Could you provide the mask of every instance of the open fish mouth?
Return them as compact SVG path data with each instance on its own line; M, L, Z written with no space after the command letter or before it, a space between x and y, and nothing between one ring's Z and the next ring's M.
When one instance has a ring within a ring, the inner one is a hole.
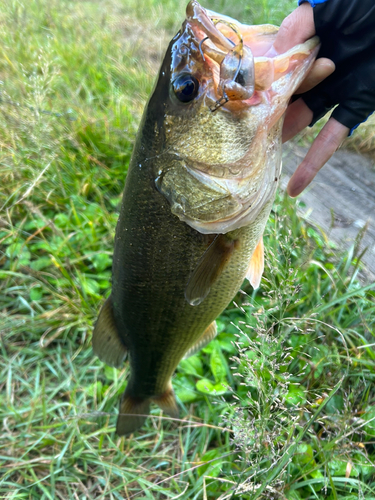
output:
M319 39L315 37L281 54L276 54L272 49L279 28L271 25L245 25L233 19L204 9L196 0L191 0L187 7L185 22L170 46L170 67L171 97L164 120L165 132L165 149L170 159L169 167L162 167L157 174L156 184L158 189L170 202L172 213L201 233L226 233L254 222L265 205L273 202L281 172L281 133L283 116L291 96L302 81L313 63L319 47Z
M201 55L204 61L208 58L218 65L218 72L213 72L216 76L216 90L219 97L210 109L214 112L229 101L245 100L253 98L256 85L255 80L255 65L253 51L246 45L240 24L229 18L221 16L209 11L206 13L197 2L191 2L188 6L187 11L188 19L190 14L192 25L196 24L205 35L197 44ZM263 89L264 85L258 77L257 89Z
M309 53L319 45L319 38L315 37L283 54L269 56L268 53L274 42L279 28L272 25L252 26L245 25L229 17L202 8L196 0L192 0L186 8L187 21L195 35L193 41L198 47L204 62L208 59L211 63L218 98L210 109L215 111L229 101L247 101L254 97L254 92L269 90L274 82L290 70L290 65L294 63L293 59L296 54ZM257 104L254 99L250 104Z

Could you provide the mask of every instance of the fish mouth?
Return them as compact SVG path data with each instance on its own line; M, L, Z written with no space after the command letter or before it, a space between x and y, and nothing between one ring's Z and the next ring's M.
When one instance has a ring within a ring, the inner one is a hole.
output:
M229 101L248 100L253 96L255 88L255 78L254 57L250 48L245 45L241 29L235 21L205 10L194 0L188 4L186 12L187 19L196 35L195 41L204 62L208 59L213 70L214 81L217 98L214 104L210 106L210 110L214 112ZM230 33L223 33L220 28L223 28Z
M309 53L319 46L319 37L314 37L282 54L269 53L278 33L279 28L273 25L251 26L243 24L232 18L205 9L195 0L191 0L187 6L186 13L186 22L194 34L192 41L198 49L204 62L209 64L212 73L215 90L214 104L208 104L212 112L227 104L255 105L262 100L259 92L269 90L274 82L291 70L291 64L296 63L293 56L302 52ZM239 106L228 106L230 110L239 109Z
M170 91L170 112L165 121L165 139L173 166L167 169L157 177L157 187L170 203L172 213L200 233L214 234L232 231L256 222L274 199L281 171L281 140L282 118L291 96L302 81L314 60L319 48L319 38L315 37L279 55L272 50L279 28L272 25L245 25L233 19L204 9L196 0L191 0L187 6L186 19L179 33L172 42L169 62L171 90L182 76L192 75L190 82L199 81L198 89L189 102L177 102L175 90ZM205 136L213 139L206 142L201 139Z

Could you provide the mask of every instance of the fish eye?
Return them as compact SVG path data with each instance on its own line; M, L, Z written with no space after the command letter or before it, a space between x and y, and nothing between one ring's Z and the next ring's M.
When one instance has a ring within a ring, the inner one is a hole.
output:
M186 103L191 101L197 96L199 88L199 83L197 79L193 75L189 74L181 74L174 80L172 84L174 93L178 99L182 102Z

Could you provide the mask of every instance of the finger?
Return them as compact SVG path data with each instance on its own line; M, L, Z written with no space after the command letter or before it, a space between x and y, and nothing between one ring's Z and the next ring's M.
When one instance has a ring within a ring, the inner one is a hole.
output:
M335 71L335 66L334 62L327 58L321 58L316 60L314 64L304 80L295 92L295 94L300 94L306 92L314 87L320 83L331 74Z
M282 142L286 142L292 138L307 126L310 124L313 118L313 113L303 100L304 99L299 99L288 106L285 117L283 128ZM304 81L297 90L296 94L306 92L317 85L334 71L335 67L334 63L330 59L322 58L316 61L312 69Z
M349 128L343 125L332 117L329 120L318 135L305 158L294 173L288 184L287 191L290 196L294 197L301 193L310 183L318 172L330 158L333 154L340 146L344 139L348 136Z
M288 106L285 117L282 134L282 143L286 142L292 138L302 130L310 124L313 118L313 113L301 98L300 98Z
M315 35L315 29L313 13L313 9L309 3L305 2L298 7L288 16L284 20L281 25L275 41L273 47L276 53L280 54L299 44L304 42Z

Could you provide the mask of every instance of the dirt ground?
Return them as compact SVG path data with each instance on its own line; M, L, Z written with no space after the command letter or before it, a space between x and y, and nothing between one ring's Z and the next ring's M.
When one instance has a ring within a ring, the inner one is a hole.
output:
M360 230L367 226L361 245L361 250L368 248L362 259L364 266L362 276L363 280L371 282L375 280L375 169L372 161L364 156L344 150L339 150L318 174L310 186L301 194L300 199L305 206L300 206L300 211L308 222L323 229L327 236L341 247L348 248L352 245ZM307 150L293 144L284 144L282 188L285 189L290 177L305 155Z

